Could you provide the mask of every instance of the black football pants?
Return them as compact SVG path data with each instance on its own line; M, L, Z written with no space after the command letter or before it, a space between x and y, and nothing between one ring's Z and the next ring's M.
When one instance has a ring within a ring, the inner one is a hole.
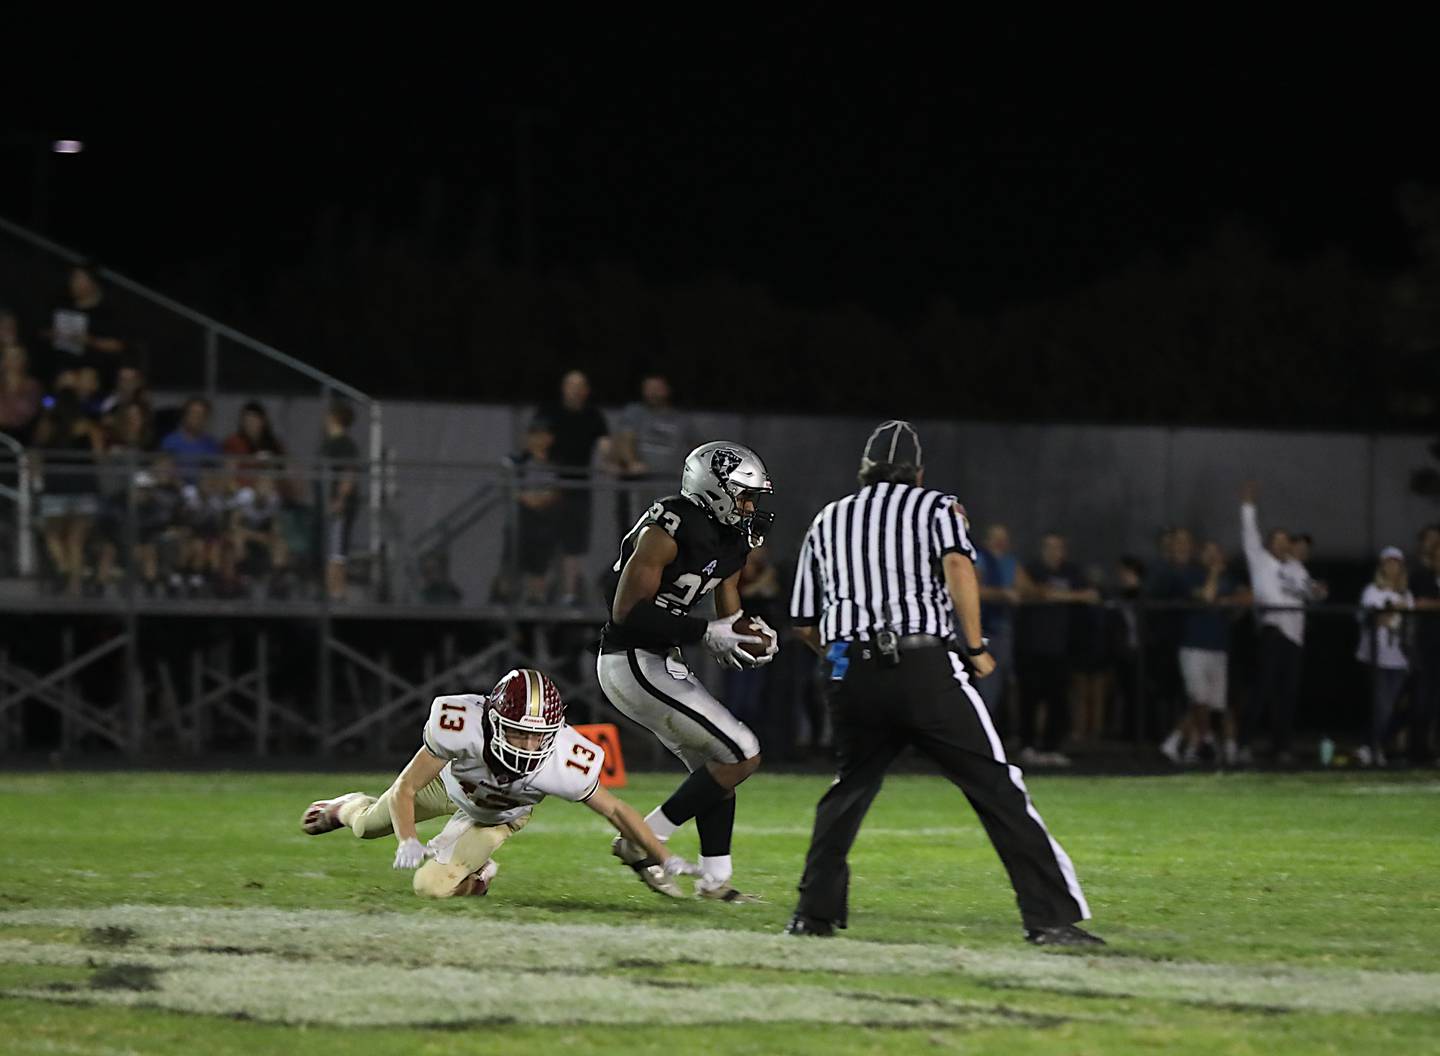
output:
M1029 798L1019 768L1009 765L983 702L964 673L958 656L937 645L905 652L898 667L886 667L870 656L867 643L851 643L843 681L831 682L828 702L832 715L839 774L817 806L812 839L799 888L798 914L845 926L848 914L848 852L894 758L909 744L934 761L966 797L977 814L1011 879L1025 928L1074 923L1090 915L1069 857L1051 837Z

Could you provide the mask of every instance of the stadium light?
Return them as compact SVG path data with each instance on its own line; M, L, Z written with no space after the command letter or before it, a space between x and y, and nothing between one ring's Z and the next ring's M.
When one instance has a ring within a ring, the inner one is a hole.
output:
M78 154L82 152L84 148L83 141L63 139L55 141L52 145L52 152L59 154Z

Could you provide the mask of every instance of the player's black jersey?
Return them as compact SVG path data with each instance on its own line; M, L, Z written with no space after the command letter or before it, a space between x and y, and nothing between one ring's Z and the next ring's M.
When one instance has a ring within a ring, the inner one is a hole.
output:
M750 549L745 534L740 529L719 523L705 506L676 494L655 502L621 541L619 558L613 567L614 576L609 599L612 609L620 573L634 552L640 534L648 526L658 526L674 539L678 548L677 556L664 570L660 590L653 602L678 615L687 615L696 602L743 567ZM635 648L664 652L679 643L661 639L652 634L617 624L611 619L603 628L601 646L606 651Z

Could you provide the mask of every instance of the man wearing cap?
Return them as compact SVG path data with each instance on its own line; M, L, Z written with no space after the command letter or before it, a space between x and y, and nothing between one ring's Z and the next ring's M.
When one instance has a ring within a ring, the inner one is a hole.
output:
M790 935L826 937L848 924L848 851L893 759L908 745L932 759L973 805L1005 867L1016 894L1027 941L1040 945L1100 945L1103 941L1075 925L1091 915L1069 857L1049 833L1030 800L1020 769L1010 764L972 679L985 677L995 669L981 632L979 591L965 513L955 496L923 487L922 449L916 432L907 422L890 420L870 433L860 465L859 490L824 507L813 521L803 541L792 598L792 618L800 637L828 662L827 702L832 714L838 774L818 805L796 911L785 931Z

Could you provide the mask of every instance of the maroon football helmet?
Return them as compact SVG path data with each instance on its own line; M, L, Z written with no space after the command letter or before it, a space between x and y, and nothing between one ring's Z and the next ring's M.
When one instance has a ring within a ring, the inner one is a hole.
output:
M487 712L490 724L490 746L497 760L514 773L527 774L538 770L554 751L556 736L565 723L564 705L557 687L547 676L534 669L519 669L508 672L497 684L487 700Z

